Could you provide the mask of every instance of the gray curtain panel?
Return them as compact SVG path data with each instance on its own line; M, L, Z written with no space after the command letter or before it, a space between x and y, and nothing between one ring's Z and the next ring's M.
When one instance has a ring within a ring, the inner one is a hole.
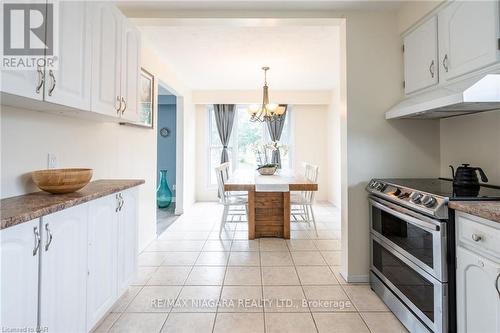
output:
M221 164L229 161L228 150L227 150L232 130L234 120L235 112L235 104L214 104L214 109L215 119L220 140L223 146L221 157Z
M267 121L267 126L270 137L272 141L279 141L281 137L286 117L287 113L286 111L287 109L287 105L284 105L285 109L285 113L276 120L274 121ZM277 164L278 168L281 168L281 155L279 149L276 150L272 152L272 163Z

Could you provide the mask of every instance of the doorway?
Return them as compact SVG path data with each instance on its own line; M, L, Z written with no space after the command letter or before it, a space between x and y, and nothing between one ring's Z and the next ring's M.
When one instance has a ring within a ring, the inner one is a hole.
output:
M158 117L157 124L157 218L157 235L159 235L167 229L177 218L176 212L177 192L177 96L163 85L160 82L158 86L157 107L157 113Z

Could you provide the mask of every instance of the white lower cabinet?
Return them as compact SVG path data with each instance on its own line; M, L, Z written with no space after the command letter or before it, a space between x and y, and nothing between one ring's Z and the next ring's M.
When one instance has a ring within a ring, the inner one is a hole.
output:
M41 266L40 297L40 328L45 329L49 332L59 332L63 333L74 332L85 332L86 328L87 243L88 204L83 204L52 214L42 217L42 226L43 234L41 246L42 255Z
M118 215L117 213L118 201L115 194L90 202L89 206L88 243L87 316L87 327L92 328L102 317L114 303L117 295L117 243Z
M457 238L457 327L459 333L496 333L500 332L500 258L491 255L486 248L482 249L481 242L487 240L497 233L500 233L500 230L484 225L480 224L482 219L466 215L458 214L456 219L457 223L457 235L465 235L463 228L473 220L486 232L482 234L475 233L471 235L477 244L475 247L469 246L458 237ZM490 229L485 231L484 227Z
M137 264L137 241L138 227L137 223L138 219L138 194L136 189L130 189L118 194L120 195L121 203L119 212L118 235L118 291L121 293L126 290L135 277Z
M88 257L87 304L87 331L91 330L103 317L128 287L136 275L137 253L137 190L133 188L89 202Z
M1 259L0 320L0 326L4 329L36 329L37 325L38 295L39 241L39 219L35 219L0 231Z
M138 194L137 189L132 188L121 192L110 195L45 216L38 219L0 230L1 258L1 328L23 330L35 332L38 326L42 332L78 333L91 331L112 307L135 277L137 260L137 214Z

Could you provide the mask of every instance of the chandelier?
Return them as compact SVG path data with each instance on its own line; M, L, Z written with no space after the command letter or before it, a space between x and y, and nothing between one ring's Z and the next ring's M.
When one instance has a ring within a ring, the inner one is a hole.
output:
M248 112L250 115L250 120L254 122L258 121L261 122L272 122L280 119L286 110L286 105L273 104L269 102L269 95L267 81L267 71L271 68L267 67L261 67L264 72L264 76L263 97L261 105L251 105L248 110Z

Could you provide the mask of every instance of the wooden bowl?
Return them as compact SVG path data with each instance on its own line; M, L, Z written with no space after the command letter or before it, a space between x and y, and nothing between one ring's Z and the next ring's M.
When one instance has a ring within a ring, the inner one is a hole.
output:
M92 177L93 171L92 169L80 168L69 168L67 169L54 169L40 170L32 172L32 178L37 187L50 193L58 194L74 192L82 188L89 183Z

